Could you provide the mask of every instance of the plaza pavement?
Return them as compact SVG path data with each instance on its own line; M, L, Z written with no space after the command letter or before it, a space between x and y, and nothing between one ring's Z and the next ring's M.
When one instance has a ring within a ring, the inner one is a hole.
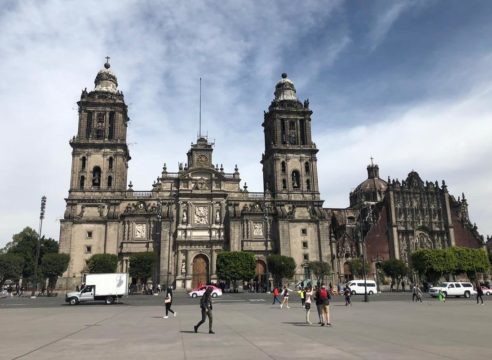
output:
M408 301L376 301L368 303L357 302L350 308L337 301L330 307L333 327L307 326L304 322L304 311L296 301L289 309L280 309L262 298L237 299L232 296L224 296L214 304L214 335L208 334L208 323L203 324L196 335L192 326L201 318L198 303L177 301L172 307L179 313L176 318L163 319L164 306L88 305L35 308L18 307L0 308L0 359L240 359L441 359L490 358L492 353L491 329L492 319L492 302L481 306L470 300L439 302L430 299L419 305ZM318 316L314 308L310 317L314 323Z

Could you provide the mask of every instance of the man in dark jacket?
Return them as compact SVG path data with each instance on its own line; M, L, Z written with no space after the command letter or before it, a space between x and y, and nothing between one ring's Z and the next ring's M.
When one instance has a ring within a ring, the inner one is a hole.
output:
M197 333L198 329L205 321L207 316L208 316L209 324L209 334L215 334L213 330L212 329L213 321L212 308L213 310L212 301L212 291L213 291L212 287L208 287L205 292L200 301L200 306L201 310L202 318L194 327L194 332Z

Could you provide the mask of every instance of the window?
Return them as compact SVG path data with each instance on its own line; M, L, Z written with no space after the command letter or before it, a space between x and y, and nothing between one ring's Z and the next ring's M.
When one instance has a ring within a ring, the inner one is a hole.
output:
M309 254L303 254L303 260L305 261L309 261Z
M91 136L92 129L93 125L92 112L88 112L87 114L86 129L86 138L90 138Z
M114 163L113 157L110 157L108 160L108 167L111 171L113 168L113 161Z
M302 243L302 247L303 249L307 249L308 247L308 242L307 241L303 241Z
M85 253L87 254L91 254L92 252L92 246L85 246Z
M285 161L282 161L281 164L281 172L284 173L286 172L286 165Z
M302 228L301 230L301 234L303 235L307 235L307 229L306 228Z
M287 183L286 179L282 179L282 189L285 189L283 190L287 189Z
M285 120L281 120L281 138L282 144L286 144L286 133L285 124Z
M305 162L304 167L305 165L305 173L308 174L310 173L310 166L309 162Z
M308 178L306 181L306 190L309 191L311 190L310 180Z
M86 158L85 156L81 158L81 170L85 170L86 166Z
M92 185L94 187L100 187L101 177L101 171L100 167L97 166L93 168L93 172Z
M300 186L300 176L299 171L296 170L292 172L292 186L294 189L298 189Z
M110 188L112 187L112 176L108 176L107 183L107 187Z
M104 139L105 127L104 113L98 113L97 116L96 135L96 139L100 140L103 139Z
M115 113L112 111L111 113L110 111L109 118L108 135L108 139L114 139L115 117Z
M454 288L454 285L453 284L449 284L448 287L449 288Z
M93 237L93 232L91 231L87 231L87 238L90 239Z
M82 191L83 190L85 185L85 176L82 175L80 178L80 182L79 187Z
M455 287L457 288L461 288L461 285L459 283L455 283Z

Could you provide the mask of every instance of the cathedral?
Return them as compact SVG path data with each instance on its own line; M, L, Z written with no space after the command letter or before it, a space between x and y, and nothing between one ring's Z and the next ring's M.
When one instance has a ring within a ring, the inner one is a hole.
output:
M248 251L256 256L256 280L267 287L269 279L266 257L272 253L293 257L297 265L295 281L311 278L309 261L323 261L331 264L334 283L352 278L348 264L350 260L365 255L371 269L369 276L374 277L377 263L392 258L409 261L409 253L420 248L440 248L452 246L483 247L483 239L468 219L468 205L464 195L457 199L448 193L445 183L423 181L413 170L404 181L379 178L379 167L371 162L367 169L369 177L350 194L350 206L342 209L326 208L318 190L317 149L312 137L311 124L312 111L308 100L300 102L294 84L284 73L275 86L274 97L263 117L264 149L261 159L263 174L263 192L249 192L246 185L242 186L237 165L231 174L217 165L213 156L214 145L204 136L199 135L186 154L188 160L173 171L164 164L160 175L149 191L138 191L126 180L130 158L127 140L128 109L114 73L107 61L96 76L94 91L83 90L78 105L78 132L71 140L72 156L70 188L60 229L60 252L70 254L70 263L61 283L71 286L79 283L86 272L86 261L94 254L108 253L118 255L118 271L128 272L130 255L140 252L153 252L157 258L152 282L188 289L198 284L218 281L215 264L218 254L223 251Z

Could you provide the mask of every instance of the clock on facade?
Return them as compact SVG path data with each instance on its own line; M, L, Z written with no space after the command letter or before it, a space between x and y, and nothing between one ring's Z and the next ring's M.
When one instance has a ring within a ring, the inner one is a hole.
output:
M199 165L205 165L207 163L208 159L206 155L205 155L202 154L197 157L197 161Z

